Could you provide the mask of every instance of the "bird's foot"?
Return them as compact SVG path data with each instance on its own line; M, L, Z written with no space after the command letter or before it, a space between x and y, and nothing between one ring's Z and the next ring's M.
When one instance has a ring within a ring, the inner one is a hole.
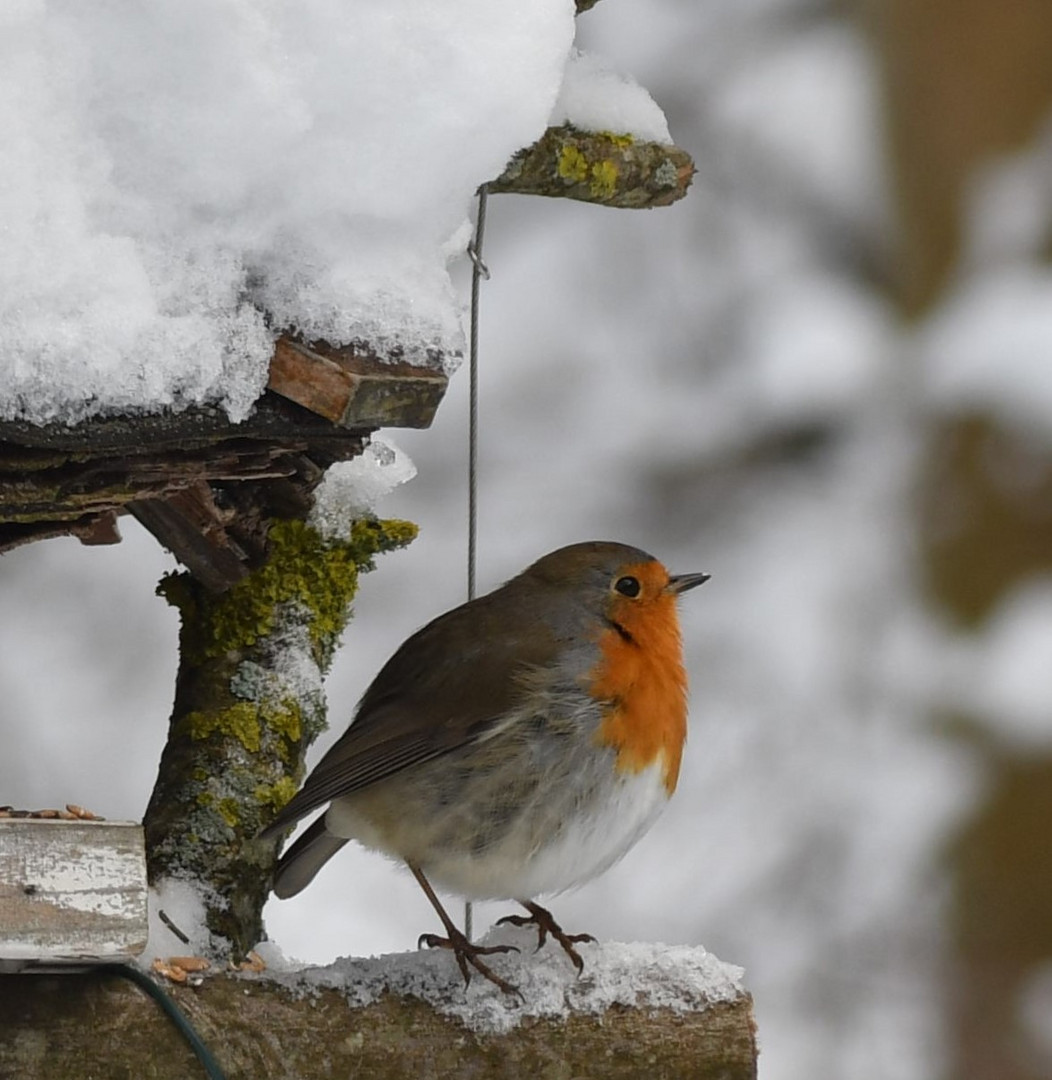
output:
M520 951L513 945L482 946L473 943L462 933L454 928L449 928L447 937L428 933L422 934L418 940L418 948L424 947L449 949L453 951L466 985L470 983L470 974L469 965L507 994L522 996L518 988L495 973L480 957L485 955Z
M537 928L538 942L538 950L545 944L549 935L560 944L574 965L579 976L583 970L584 961L573 945L584 942L596 942L595 937L586 933L569 935L565 933L548 910L531 901L518 901L531 913L527 916L513 915L505 916L497 921L497 925L510 924L519 927L533 925Z

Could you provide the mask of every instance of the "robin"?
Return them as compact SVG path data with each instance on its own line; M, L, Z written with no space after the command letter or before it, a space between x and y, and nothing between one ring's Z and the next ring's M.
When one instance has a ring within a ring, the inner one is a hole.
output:
M705 573L672 575L652 555L621 543L577 543L546 555L496 590L443 614L404 641L366 691L351 724L264 833L274 834L325 803L329 808L285 851L276 868L273 890L280 899L296 895L349 839L406 862L445 926L446 936L423 934L419 944L452 949L466 983L471 979L468 964L507 993L517 991L480 958L488 953L513 951L512 945L478 946L457 930L431 885L472 900L515 899L529 914L500 920L537 927L539 948L551 934L580 972L584 964L574 944L593 939L587 934L568 935L533 898L563 891L603 873L624 855L652 825L676 787L686 730L687 690L676 607L677 596L709 579Z

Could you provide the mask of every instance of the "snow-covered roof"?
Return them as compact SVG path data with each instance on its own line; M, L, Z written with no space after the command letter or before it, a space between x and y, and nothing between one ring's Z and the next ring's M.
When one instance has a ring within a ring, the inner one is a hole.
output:
M0 420L75 423L94 416L218 406L235 423L247 417L266 385L278 333L335 345L364 344L373 356L452 368L463 348L460 304L447 265L465 252L474 192L554 124L569 124L669 144L664 116L645 91L598 60L573 51L575 5L569 0L533 0L528 6L457 0L431 5L392 0L380 5L282 0L259 5L222 1L161 6L14 3L0 12L0 142L4 147L0 209Z

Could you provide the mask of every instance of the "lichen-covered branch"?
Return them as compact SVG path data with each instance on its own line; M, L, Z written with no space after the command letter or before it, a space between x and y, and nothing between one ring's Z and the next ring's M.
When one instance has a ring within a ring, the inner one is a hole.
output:
M180 663L169 735L145 821L148 867L151 882L173 877L199 882L206 895L209 929L239 957L261 939L261 913L275 856L275 842L253 839L292 795L302 777L304 753L325 724L322 683L357 588L359 572L371 568L374 555L409 543L416 529L408 522L364 520L355 523L346 540L328 541L303 520L272 522L267 561L224 593L215 595L187 572L172 574L158 589L181 612Z
M607 132L587 132L567 125L548 129L538 142L516 154L500 177L488 185L489 191L569 198L617 208L641 209L669 205L685 195L696 170L689 155L676 146L637 140L631 136Z

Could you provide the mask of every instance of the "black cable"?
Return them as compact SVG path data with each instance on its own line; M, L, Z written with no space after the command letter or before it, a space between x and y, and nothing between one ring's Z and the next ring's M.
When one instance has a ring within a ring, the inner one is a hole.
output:
M138 969L126 964L105 964L93 969L103 974L109 974L124 978L134 983L155 1000L187 1041L209 1076L210 1080L226 1080L226 1077L215 1058L197 1033L190 1021L173 1000L154 980Z

